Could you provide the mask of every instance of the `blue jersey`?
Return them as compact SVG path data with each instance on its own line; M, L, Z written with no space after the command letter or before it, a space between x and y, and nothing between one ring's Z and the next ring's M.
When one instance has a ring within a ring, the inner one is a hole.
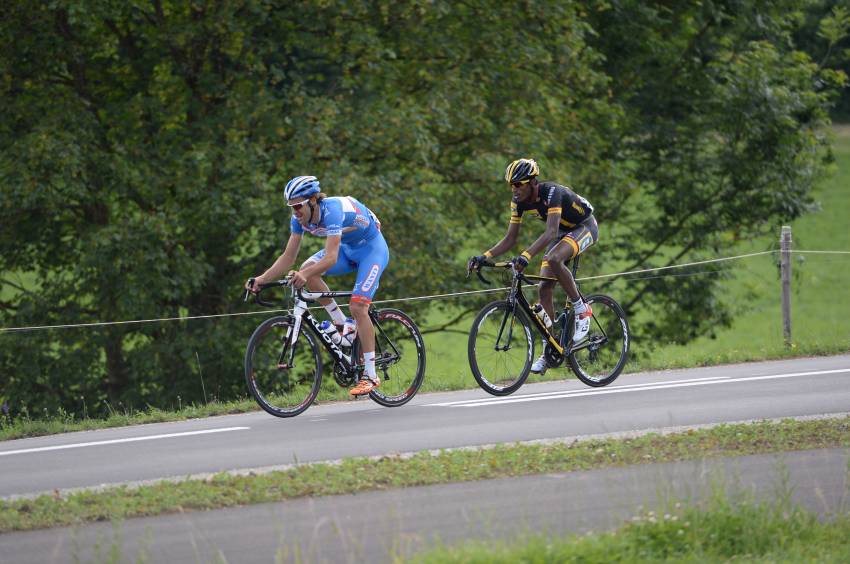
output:
M319 237L326 237L336 235L341 235L341 243L347 245L354 245L373 239L379 232L379 223L376 217L368 208L353 197L326 197L319 202L320 218L318 224L309 224L305 229L293 215L290 225L292 234L303 234L305 230Z

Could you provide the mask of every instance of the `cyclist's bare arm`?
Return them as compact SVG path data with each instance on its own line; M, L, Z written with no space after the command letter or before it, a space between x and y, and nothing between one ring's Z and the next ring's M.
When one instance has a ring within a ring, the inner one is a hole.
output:
M295 262L299 251L302 238L301 234L291 234L284 251L273 264L261 275L255 279L255 285L264 284L281 278L292 266Z
M560 224L560 213L550 213L547 218L545 231L529 246L527 250L530 255L534 256L542 250L558 236Z
M519 223L511 223L504 238L487 252L492 256L498 256L511 249L515 246L518 236L521 224Z
M320 276L337 263L341 239L341 235L333 235L326 238L325 249L325 254L318 262L310 263L304 268L299 271L306 280L316 275Z

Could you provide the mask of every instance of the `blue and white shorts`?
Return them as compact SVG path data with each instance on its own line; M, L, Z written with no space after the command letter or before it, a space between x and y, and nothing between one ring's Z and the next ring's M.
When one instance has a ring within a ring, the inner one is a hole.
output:
M367 241L361 241L353 245L340 244L337 263L324 273L331 276L347 274L351 272L358 271L351 301L370 304L379 285L379 281L389 261L389 250L383 235L378 231L375 236ZM323 249L313 255L308 261L317 262L326 255Z

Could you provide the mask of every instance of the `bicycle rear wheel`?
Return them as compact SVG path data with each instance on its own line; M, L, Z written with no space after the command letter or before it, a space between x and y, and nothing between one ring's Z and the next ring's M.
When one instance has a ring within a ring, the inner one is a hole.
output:
M500 300L486 305L478 314L473 322L468 341L468 358L473 375L480 387L491 394L499 396L508 395L520 388L529 375L534 351L531 323L523 311L517 310L514 314L506 301Z
M625 313L619 304L610 297L603 295L591 295L584 298L585 302L591 305L593 312L589 332L586 339L574 346L567 359L573 371L582 382L589 386L600 387L608 385L618 377L627 362L629 351L629 328ZM570 344L572 337L572 315L568 327Z
M377 374L381 380L380 386L370 392L369 397L378 404L388 407L395 407L403 405L412 399L422 384L425 375L426 357L423 338L418 328L411 318L398 309L383 309L375 312L376 323L375 328L375 361ZM352 354L362 362L359 338L354 344Z
M293 347L288 343L294 322L291 316L276 316L265 321L257 327L249 341L245 358L245 375L248 388L257 403L267 412L278 417L291 417L300 414L312 404L321 386L322 362L315 336L304 323Z

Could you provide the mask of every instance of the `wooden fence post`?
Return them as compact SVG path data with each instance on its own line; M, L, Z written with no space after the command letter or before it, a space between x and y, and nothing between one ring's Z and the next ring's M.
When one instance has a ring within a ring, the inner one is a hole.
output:
M790 305L791 301L790 291L791 275L791 249L792 245L791 226L782 226L780 240L780 258L782 301L783 333L786 347L790 347L792 343L791 338L791 309Z

